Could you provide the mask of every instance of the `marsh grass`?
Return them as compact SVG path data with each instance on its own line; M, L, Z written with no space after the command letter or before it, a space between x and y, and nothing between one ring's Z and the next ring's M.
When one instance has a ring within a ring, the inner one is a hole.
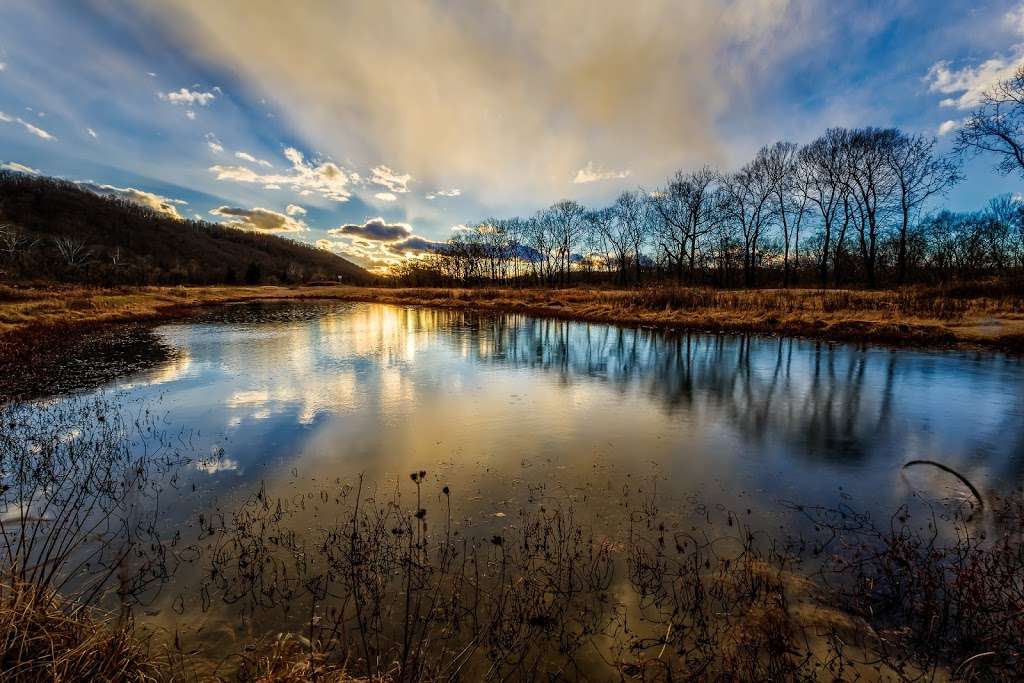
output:
M105 681L146 682L162 680L167 669L166 660L154 657L147 646L138 639L131 621L118 623L114 616L59 597L55 592L42 589L32 584L14 580L0 586L0 670L4 680L13 683L43 681L65 682L78 681Z
M663 515L654 498L635 500L628 506L628 528L616 536L598 535L578 521L572 501L545 501L524 509L503 534L470 539L450 523L451 490L424 494L424 472L413 473L415 503L398 494L378 498L341 482L304 497L274 498L264 489L221 522L205 521L214 548L205 591L236 606L301 615L287 649L311 667L397 681L574 679L780 681L843 681L1006 680L1019 665L1023 565L1018 539L1023 507L1000 506L1001 532L991 540L976 535L976 522L958 510L942 523L944 534L901 511L885 531L851 510L800 510L816 521L817 533L808 539L779 537L756 531L742 515L725 510L705 523L682 523L677 515ZM340 523L316 527L313 535L298 533L310 508ZM440 510L422 508L422 498L441 499ZM261 659L247 658L241 671L258 670Z

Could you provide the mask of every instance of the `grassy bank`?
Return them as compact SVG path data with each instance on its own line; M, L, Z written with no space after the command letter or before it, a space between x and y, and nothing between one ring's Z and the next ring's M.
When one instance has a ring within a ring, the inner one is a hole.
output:
M337 286L189 287L125 289L119 290L73 288L37 289L0 288L0 356L9 355L22 344L63 332L113 322L182 318L198 306L250 301L317 299L423 305L452 308L512 312L596 322L654 326L700 331L773 334L830 340L930 347L969 347L1024 352L1024 292L1010 285L982 285L875 291L795 289L785 290L721 290L706 288L657 288L630 290L578 289L403 289Z

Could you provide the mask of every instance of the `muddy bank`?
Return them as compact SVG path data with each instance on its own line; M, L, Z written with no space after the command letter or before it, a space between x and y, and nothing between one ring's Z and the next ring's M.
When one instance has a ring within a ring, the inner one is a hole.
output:
M15 399L32 399L87 390L107 383L116 378L151 368L174 358L176 351L161 340L153 331L153 325L144 323L129 323L111 324L97 323L84 325L54 327L7 339L0 357L0 401Z

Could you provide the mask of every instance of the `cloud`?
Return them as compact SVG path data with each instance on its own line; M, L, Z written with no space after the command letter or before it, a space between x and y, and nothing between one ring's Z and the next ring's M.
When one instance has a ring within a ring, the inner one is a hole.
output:
M959 69L951 67L951 62L945 60L935 63L929 70L925 77L930 91L953 96L945 98L940 101L941 106L962 109L970 109L979 104L985 93L1000 82L1011 77L1024 59L1024 47L1018 46L1011 55L992 57L975 66L965 66Z
M316 242L316 246L340 255L371 271L382 273L386 272L392 267L405 261L421 258L426 254L442 251L445 247L445 243L432 241L416 235L410 235L400 240L391 242L369 240L347 236L341 240L321 239Z
M190 120L195 120L196 118L196 114L195 112L191 110L187 110L186 113L186 117Z
M380 165L373 168L371 172L370 182L387 188L392 193L403 193L408 192L407 184L412 180L411 174L399 174L386 166Z
M432 200L443 197L446 198L453 197L457 197L461 195L461 190L457 188L455 188L448 190L438 190L425 195L425 199Z
M41 174L39 170L30 167L16 162L11 161L0 164L0 170L10 171L32 175L36 175Z
M305 223L288 215L259 207L248 209L238 207L220 206L210 211L211 215L227 218L222 224L239 229L256 232L269 233L285 233L300 232L309 230Z
M1003 18L1003 24L1018 34L1024 36L1024 3L1021 3L1019 6L1008 11Z
M188 89L183 87L176 91L170 92L161 92L157 94L162 99L176 105L193 105L206 106L216 98L216 92L204 92Z
M34 125L19 117L13 117L0 110L0 123L16 123L22 126L26 131L35 136L45 140L56 140L57 138L45 130Z
M307 210L301 206L294 204L288 204L285 213L289 216L298 216L307 214Z
M388 242L394 242L410 237L412 233L411 225L403 223L388 224L382 217L370 218L362 224L347 224L340 227L328 230L328 234L362 239L371 241Z
M6 70L7 68L7 64L4 62L0 62L0 72L2 72Z
M946 120L940 124L937 130L937 135L940 137L944 136L958 129L962 125L962 121L956 120Z
M272 164L268 161L262 159L258 159L249 153L242 151L235 152L235 157L248 162L257 164L265 167L272 168Z
M175 206L187 204L184 200L169 198L161 195L130 187L122 188L110 185L102 185L89 181L80 181L76 183L83 188L101 196L108 197L130 202L168 216L179 219L181 218Z
M714 132L720 120L748 99L764 73L821 33L816 22L827 14L804 0L707 0L624 3L614 0L497 0L491 3L412 2L397 12L387 3L318 3L297 14L281 3L250 12L245 0L170 0L152 4L155 18L197 56L231 71L262 96L271 93L296 131L338 158L362 160L382 159L418 181L435 183L438 170L485 203L493 199L540 204L571 191L574 175L593 158L613 169L631 168L641 159L644 167L633 170L639 182L660 182L672 169L723 159L727 144ZM311 45L317 45L317 59L295 59ZM337 38L339 22L347 27L344 41ZM388 49L381 49L381 36L387 36Z
M211 132L206 134L205 138L207 142L207 145L211 151L218 154L224 151L224 148L216 136Z
M391 252L397 255L414 255L426 253L434 253L443 251L446 246L444 242L433 241L419 236L410 236L409 238L388 244L387 247Z
M410 225L403 223L388 223L381 217L369 219L362 224L349 224L327 231L334 239L319 239L316 244L320 248L336 253L371 271L382 273L401 262L421 258L426 254L442 252L446 245L442 242L436 242L414 234Z
M928 85L929 91L951 96L941 100L940 105L964 110L973 108L980 103L985 93L1002 81L1009 79L1024 61L1024 44L1018 44L1013 46L1008 54L997 54L976 65L967 65L956 69L949 60L941 60L932 65L924 79ZM1024 3L1004 15L1003 24L1024 38Z
M93 139L98 138L98 135L95 130L91 128L87 128L87 133L90 137L95 138Z
M379 192L374 195L375 198L379 200L388 202L392 202L397 200L397 196L390 192Z
M285 149L284 155L292 165L290 172L264 174L243 166L214 165L209 169L218 179L244 183L258 183L264 185L286 185L302 196L309 196L315 193L325 198L340 202L348 201L352 194L348 188L350 181L359 176L330 161L308 163L299 150L290 147Z
M623 171L617 171L607 170L589 161L586 166L578 170L574 178L573 183L578 184L582 184L611 179L623 179L631 175L631 171L627 170Z

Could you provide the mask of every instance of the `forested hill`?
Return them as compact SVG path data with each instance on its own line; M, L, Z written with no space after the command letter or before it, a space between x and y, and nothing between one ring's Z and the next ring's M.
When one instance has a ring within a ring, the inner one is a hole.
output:
M325 280L363 283L373 279L363 268L324 250L275 235L246 231L205 221L186 220L122 199L101 196L75 183L46 177L0 171L0 281L50 280L103 284L143 284L286 283Z

